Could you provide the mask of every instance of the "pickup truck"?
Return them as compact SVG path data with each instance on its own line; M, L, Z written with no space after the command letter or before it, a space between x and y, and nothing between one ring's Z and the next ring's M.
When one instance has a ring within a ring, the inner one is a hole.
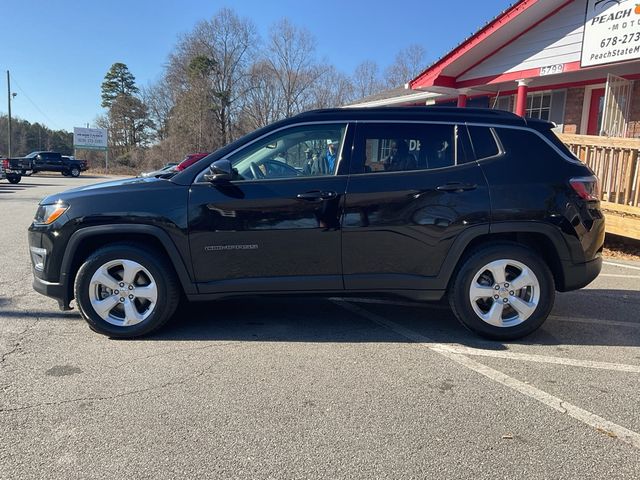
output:
M85 160L76 160L75 158L63 156L59 152L41 151L35 151L23 157L19 158L8 159L12 169L20 170L21 175L30 175L34 173L49 171L56 172L60 172L66 176L78 177L81 172L87 169L87 164Z
M20 168L13 162L8 159L2 159L0 162L0 180L6 179L12 184L18 184L21 180L22 174Z

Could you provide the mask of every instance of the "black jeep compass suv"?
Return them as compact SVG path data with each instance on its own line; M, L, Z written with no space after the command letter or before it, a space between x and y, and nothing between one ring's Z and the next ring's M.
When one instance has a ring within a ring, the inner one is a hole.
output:
M544 322L553 306L555 291L579 290L599 274L605 226L597 195L597 178L552 133L553 124L494 110L420 107L412 108L338 109L307 112L258 130L213 153L170 178L135 178L74 189L43 199L28 234L36 291L57 299L63 310L73 298L93 330L114 337L136 337L158 329L174 314L181 295L192 301L247 294L318 293L330 295L394 294L424 300L439 300L446 294L456 316L467 328L493 339L514 339L531 333Z

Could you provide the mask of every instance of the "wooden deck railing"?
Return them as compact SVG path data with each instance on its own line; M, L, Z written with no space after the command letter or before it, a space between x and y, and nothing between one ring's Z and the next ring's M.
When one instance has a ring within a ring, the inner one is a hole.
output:
M583 135L559 134L560 138L578 158L592 168L600 180L602 200L622 205L640 207L640 164L638 152L640 151L640 139L613 138Z
M594 171L600 180L602 207L605 213L607 232L640 240L640 139L616 138L568 134L558 134L559 138L568 146L571 151Z

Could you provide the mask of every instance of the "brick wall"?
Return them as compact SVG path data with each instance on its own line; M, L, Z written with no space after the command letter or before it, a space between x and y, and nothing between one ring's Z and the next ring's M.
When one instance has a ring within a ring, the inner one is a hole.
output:
M582 115L585 90L584 86L577 88L571 88L567 90L565 107L564 122L564 133L576 134L580 133Z

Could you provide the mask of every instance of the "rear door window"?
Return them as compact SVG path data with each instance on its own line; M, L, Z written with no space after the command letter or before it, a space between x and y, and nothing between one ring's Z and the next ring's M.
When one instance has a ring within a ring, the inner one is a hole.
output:
M444 168L453 166L459 163L464 163L465 158L458 135L458 126L445 124L390 123L386 124L371 123L358 125L357 146L359 151L364 152L364 159L360 158L360 164L355 163L353 173L373 173L396 172Z

